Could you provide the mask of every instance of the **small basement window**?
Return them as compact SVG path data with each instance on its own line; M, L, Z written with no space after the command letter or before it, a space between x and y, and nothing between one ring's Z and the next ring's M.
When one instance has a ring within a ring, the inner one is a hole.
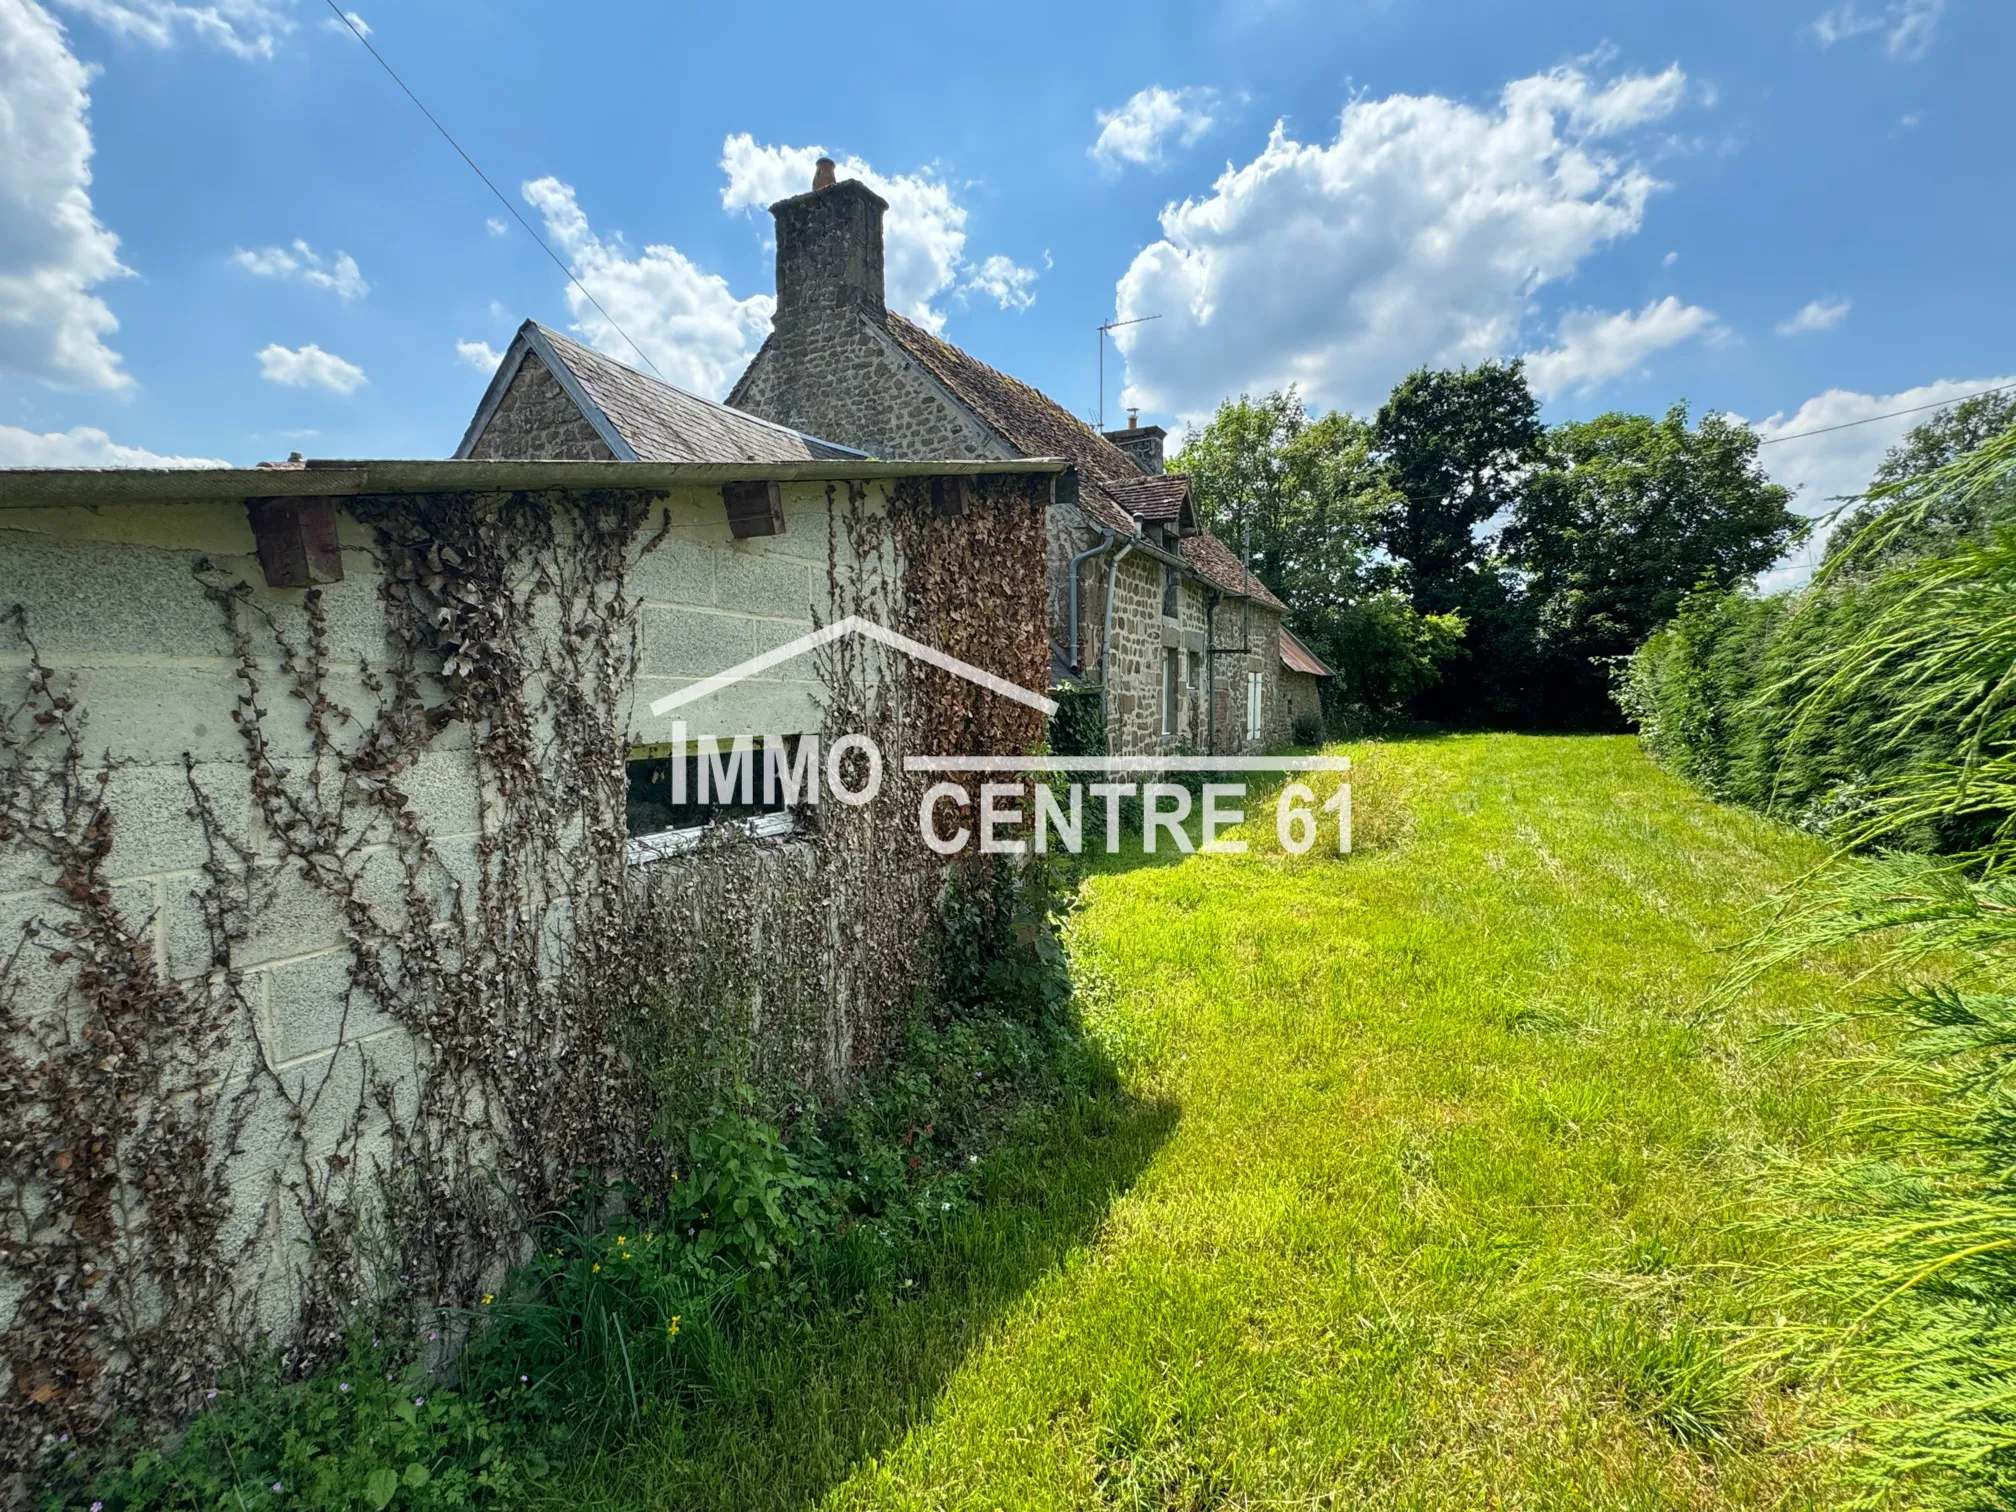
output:
M789 826L776 823L779 816L788 819L790 809L782 781L767 782L766 750L760 740L753 740L738 752L729 745L710 758L693 749L677 755L670 743L632 746L627 764L626 832L633 842L695 833L722 820L767 821L751 827L762 833L783 833ZM800 758L801 735L785 737L786 765L795 765Z

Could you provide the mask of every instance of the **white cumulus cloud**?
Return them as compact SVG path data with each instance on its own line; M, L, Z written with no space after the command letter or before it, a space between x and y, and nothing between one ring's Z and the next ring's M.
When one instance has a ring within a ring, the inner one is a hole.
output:
M1570 311L1557 324L1555 347L1526 354L1526 368L1533 390L1545 401L1569 392L1587 393L1609 381L1635 373L1652 354L1698 335L1715 336L1720 328L1711 312L1668 295L1636 312Z
M493 237L501 238L507 235L509 231L509 226L501 217L491 216L486 218L485 227L488 233Z
M484 341L457 340L456 350L459 360L486 374L494 372L501 360L501 354Z
M1823 47L1869 34L1882 33L1887 53L1910 62L1921 58L1929 51L1945 9L1946 0L1895 0L1866 9L1858 0L1847 0L1816 19L1811 28Z
M88 122L88 85L94 72L69 52L60 24L34 0L0 0L0 368L55 384L105 389L127 388L133 382L104 340L119 324L93 287L129 272L118 258L118 238L96 218L90 197L92 142Z
M1004 309L1025 310L1034 304L1033 286L1038 275L1034 269L1018 265L1004 255L992 254L976 266L961 287L963 291L977 292L992 298Z
M159 454L143 448L114 443L104 430L80 426L61 432L39 433L10 425L0 425L0 467L54 467L221 468L231 465L221 459Z
M358 37L368 38L373 30L356 11L345 11L341 20L333 16L323 18L322 25L325 29L342 36L350 36L354 32Z
M1121 108L1097 112L1096 119L1101 130L1087 152L1103 169L1117 172L1126 164L1158 166L1164 161L1164 145L1171 142L1183 147L1191 146L1216 124L1217 91L1202 87L1171 88L1152 86L1136 92Z
M571 282L565 292L576 328L593 346L635 367L645 365L629 342L636 341L669 384L712 398L724 394L766 335L775 300L765 294L737 300L722 277L706 272L671 245L655 244L632 256L619 233L605 240L594 231L569 185L549 176L523 184L524 197L543 215L547 234L567 259L573 273L600 304L606 316Z
M168 47L185 30L200 40L243 57L271 58L280 39L294 28L287 0L208 0L200 5L171 0L56 0L59 5L87 17L113 33L157 47Z
M857 156L835 160L839 179L858 178L890 205L884 220L885 299L888 305L934 333L943 329L946 315L932 301L955 288L962 278L991 268L975 286L999 299L998 289L1010 292L1003 304L1014 308L1038 275L997 254L974 268L966 260L966 210L954 197L951 186L929 168L912 174L883 175ZM758 144L744 132L725 139L720 166L728 180L722 191L723 208L759 214L775 201L810 191L817 159L830 154L817 145L797 147Z
M311 343L292 350L276 343L267 346L257 354L262 378L289 387L319 387L344 395L350 394L367 381L360 367Z
M1774 330L1780 337L1828 330L1837 325L1851 312L1852 301L1846 298L1823 298L1810 301L1794 314L1777 323Z
M1625 138L1677 111L1686 97L1686 76L1677 68L1600 80L1573 66L1510 82L1488 108L1425 95L1352 100L1329 143L1298 142L1279 122L1255 159L1227 167L1206 196L1171 205L1161 214L1162 237L1139 254L1117 284L1118 317L1163 316L1115 333L1129 363L1126 403L1196 421L1228 395L1298 384L1315 403L1363 410L1376 407L1399 376L1422 363L1469 363L1517 350L1539 288L1570 277L1591 254L1640 230L1647 201L1663 185L1628 155Z
M2016 383L2016 375L1970 379L1942 379L1893 393L1879 395L1834 388L1809 399L1791 413L1779 412L1753 424L1767 444L1760 449L1760 460L1773 480L1795 489L1794 507L1809 517L1825 516L1838 507L1839 499L1865 491L1885 452L1940 408L1976 393ZM1766 591L1798 585L1809 576L1823 554L1825 534L1817 534L1810 543L1789 556L1759 581Z
M370 288L356 262L348 253L339 251L333 260L326 260L316 253L305 240L296 239L290 249L275 247L234 251L232 261L257 276L279 278L297 278L308 286L326 289L346 301L365 296Z

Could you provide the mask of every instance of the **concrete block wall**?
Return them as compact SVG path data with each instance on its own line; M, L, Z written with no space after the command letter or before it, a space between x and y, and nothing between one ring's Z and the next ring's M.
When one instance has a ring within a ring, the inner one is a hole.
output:
M633 734L640 744L669 740L669 722L649 715L651 701L799 637L835 617L830 573L846 577L857 569L844 532L833 531L824 484L786 484L782 490L786 530L780 535L736 541L725 528L719 494L701 492L667 501L670 531L664 543L640 560L630 579L642 605L641 652L632 717ZM736 687L684 707L680 713L692 737L799 733L820 729L822 692L813 656L777 666ZM864 566L870 575L893 576L899 566L892 554ZM887 510L888 492L878 484L870 491L869 508Z
M103 504L88 508L0 508L0 606L21 604L26 632L83 719L88 764L109 760L107 896L124 927L143 941L159 983L245 1009L207 1077L261 1094L230 1158L224 1243L245 1248L235 1313L245 1327L286 1339L303 1296L311 1202L393 1154L380 1099L410 1108L430 1050L354 982L341 908L262 832L236 711L242 692L235 647L203 584L249 584L251 601L300 636L302 590L266 588L240 503ZM629 719L637 741L667 738L647 709L651 699L805 632L836 613L831 584L857 566L831 529L824 485L785 484L785 534L740 542L729 533L718 490L676 492L662 504L668 535L636 565L630 588L641 602L640 663ZM481 843L493 811L465 731L452 724L395 780L433 847L421 894L444 912L457 887L475 897ZM373 531L339 510L345 579L321 589L330 640L330 695L362 718L378 706L364 679L389 663ZM810 659L782 666L684 711L694 732L726 736L819 729L824 695ZM26 846L0 847L0 962L30 924L63 916L58 876ZM32 1030L62 1023L78 990L77 965L30 951L13 978L13 1004ZM304 701L291 697L280 667L261 663L262 731L275 758L309 772L313 753ZM359 896L389 930L404 919L406 879L396 854L364 848ZM11 628L0 629L0 709L19 705L29 690L29 651ZM853 1040L847 983L807 981L839 1056ZM227 890L244 910L245 934L220 952L204 902L217 896L220 856ZM326 1161L341 1147L350 1150L349 1177L321 1167L303 1184L287 1170ZM248 865L206 843L206 823L250 847ZM775 843L751 865L802 869L807 859ZM9 1328L22 1286L0 1273L0 1331ZM886 491L874 484L866 508L885 509ZM33 759L54 764L55 741ZM865 565L893 572L893 558Z

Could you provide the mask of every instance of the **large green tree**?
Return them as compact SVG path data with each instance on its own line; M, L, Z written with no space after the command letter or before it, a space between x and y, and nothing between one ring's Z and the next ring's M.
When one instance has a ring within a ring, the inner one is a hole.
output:
M1417 369L1396 386L1373 422L1373 448L1393 491L1377 521L1379 542L1404 569L1405 585L1416 608L1425 613L1469 610L1495 590L1474 580L1491 572L1489 542L1480 535L1481 527L1516 503L1524 474L1539 453L1544 431L1520 362L1516 360L1456 370Z
M1331 693L1337 702L1381 711L1397 708L1437 679L1439 666L1454 655L1463 630L1460 620L1447 616L1423 617L1390 589L1394 568L1378 556L1378 522L1396 498L1382 466L1372 455L1372 427L1345 412L1311 418L1293 388L1256 399L1246 396L1224 402L1208 424L1190 435L1171 467L1189 474L1205 524L1238 550L1250 535L1253 569L1290 607L1289 625L1340 673Z
M1380 468L1369 456L1370 428L1347 413L1311 419L1293 388L1257 399L1246 396L1222 404L1209 423L1189 436L1172 466L1188 474L1205 524L1238 551L1250 530L1253 570L1289 602L1314 609L1349 601L1362 591L1373 544L1373 521L1391 496Z
M1683 403L1659 419L1620 412L1552 428L1538 465L1524 478L1512 519L1500 537L1500 551L1520 577L1522 595L1531 606L1536 660L1533 715L1539 723L1581 725L1609 719L1606 659L1626 656L1674 615L1684 597L1698 588L1727 589L1766 569L1807 532L1808 523L1791 511L1789 490L1768 480L1758 462L1758 437L1748 427L1711 413L1692 426Z
M1948 466L2016 426L2016 391L1980 394L1944 409L1910 430L1899 444L1890 448L1869 483L1873 495L1847 513L1827 540L1827 561L1845 558L1840 567L1867 570L1887 566L1908 558L1939 554L1960 539L1981 536L1989 524L2016 519L2016 478L2001 478L1964 497L1948 493L1921 499L1915 489L1907 500L1900 486ZM1871 533L1869 525L1893 516L1899 528Z

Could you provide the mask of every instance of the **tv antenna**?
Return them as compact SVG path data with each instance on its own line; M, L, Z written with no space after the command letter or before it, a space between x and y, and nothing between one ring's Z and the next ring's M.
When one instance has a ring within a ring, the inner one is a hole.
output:
M1098 428L1103 434L1104 428L1104 352L1107 335L1118 328L1163 318L1157 315L1105 322L1097 327L1099 350L1099 375Z

